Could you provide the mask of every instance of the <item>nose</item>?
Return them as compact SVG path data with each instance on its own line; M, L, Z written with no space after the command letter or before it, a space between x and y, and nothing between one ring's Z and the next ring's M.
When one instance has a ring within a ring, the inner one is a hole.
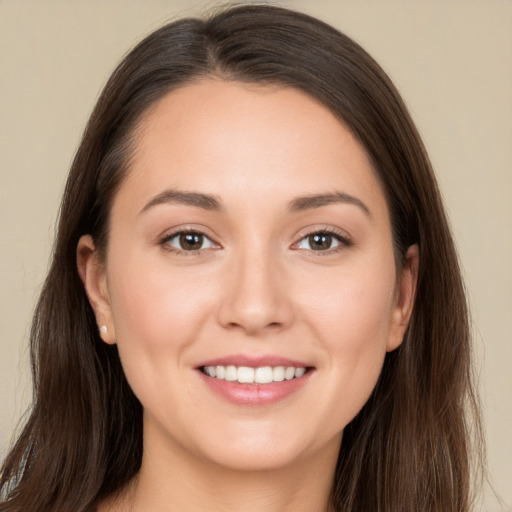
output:
M225 282L225 290L217 310L219 323L225 328L243 330L247 335L256 336L261 335L269 331L277 332L290 326L293 321L294 315L291 298L288 292L286 273L279 266L274 257L254 253L237 258L236 262L230 267L228 276Z

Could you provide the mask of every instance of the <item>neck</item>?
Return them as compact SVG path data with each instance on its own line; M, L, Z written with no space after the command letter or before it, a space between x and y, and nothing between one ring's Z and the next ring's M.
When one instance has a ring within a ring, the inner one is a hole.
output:
M221 510L225 512L289 512L333 512L330 503L331 492L340 439L334 439L324 452L313 457L304 457L282 467L246 471L224 467L197 457L192 457L175 446L169 450L162 450L161 444L153 450L151 444L146 444L141 469L136 479L117 502L118 506L106 507L98 510L129 510L135 512L146 510L161 512L170 510L191 511L201 510L207 512Z

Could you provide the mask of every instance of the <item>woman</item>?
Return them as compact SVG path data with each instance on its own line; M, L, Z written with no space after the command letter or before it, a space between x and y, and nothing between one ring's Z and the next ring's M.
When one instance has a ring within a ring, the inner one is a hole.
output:
M72 167L64 196L53 262L34 317L32 342L35 394L32 415L2 469L0 511L28 510L85 511L149 510L466 511L471 507L468 414L478 421L470 371L467 309L456 255L427 155L399 94L379 67L356 43L318 20L287 10L266 6L242 6L226 10L206 20L186 19L163 27L141 42L123 61L108 82L93 112Z

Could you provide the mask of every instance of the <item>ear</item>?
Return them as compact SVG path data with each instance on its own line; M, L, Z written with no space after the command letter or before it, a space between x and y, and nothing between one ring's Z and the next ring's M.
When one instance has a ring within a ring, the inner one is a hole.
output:
M85 235L80 238L77 247L77 263L78 271L90 303L95 315L98 326L98 331L103 341L109 344L115 344L115 331L108 289L104 262L100 258L92 237L89 235Z
M407 251L402 269L398 279L395 297L395 302L392 313L390 331L386 350L389 352L395 350L402 342L411 317L414 305L418 277L419 261L419 250L418 245L412 245Z

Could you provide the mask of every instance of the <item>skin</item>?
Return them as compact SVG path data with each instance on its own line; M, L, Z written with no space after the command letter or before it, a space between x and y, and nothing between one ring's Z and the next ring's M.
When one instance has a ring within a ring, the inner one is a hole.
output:
M411 247L399 276L396 272L388 207L378 179L365 151L348 129L323 106L302 92L289 88L272 88L211 79L191 84L168 94L148 111L139 125L134 159L112 206L110 235L105 262L100 259L90 236L83 236L78 247L78 268L99 324L109 328L102 336L106 343L117 343L127 379L144 407L144 452L141 472L124 494L99 506L101 510L328 511L332 478L344 428L363 406L377 382L386 352L399 347L411 315L418 268L418 247ZM302 388L274 403L253 406L230 403L207 386L197 368L201 362L233 354L274 355L298 360L313 368ZM223 206L217 212L196 206L166 202L147 206L156 197L167 189L213 195ZM289 204L298 197L342 192L362 203L341 201L290 212ZM199 231L208 237L199 251L183 251L174 235L178 230ZM337 233L328 249L312 250L308 235L328 230Z

